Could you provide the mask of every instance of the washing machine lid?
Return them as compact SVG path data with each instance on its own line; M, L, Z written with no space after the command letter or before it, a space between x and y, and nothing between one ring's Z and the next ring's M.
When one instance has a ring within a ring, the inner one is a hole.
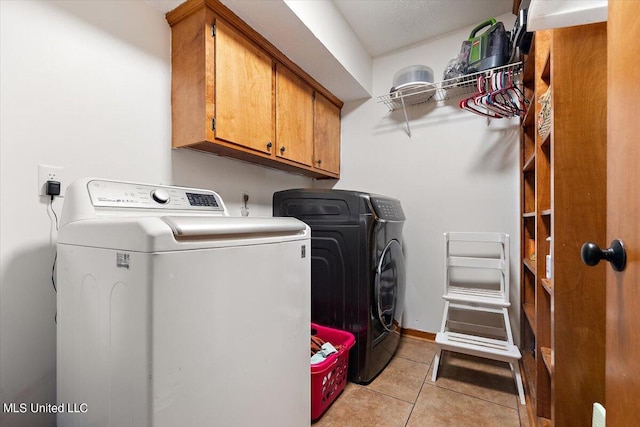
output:
M174 217L165 217L102 218L73 222L61 228L59 232L58 244L147 253L202 249L277 243L296 240L310 239L310 228L302 222L294 218L196 217Z

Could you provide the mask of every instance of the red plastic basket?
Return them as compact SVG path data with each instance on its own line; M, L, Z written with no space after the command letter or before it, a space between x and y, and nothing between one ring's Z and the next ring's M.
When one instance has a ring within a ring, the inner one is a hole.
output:
M325 342L330 342L333 346L342 345L342 348L338 352L331 355L324 361L318 364L311 365L311 417L312 421L317 420L330 406L344 389L346 385L349 360L349 351L355 342L354 336L349 332L322 326L312 323L311 328L317 330L317 336Z

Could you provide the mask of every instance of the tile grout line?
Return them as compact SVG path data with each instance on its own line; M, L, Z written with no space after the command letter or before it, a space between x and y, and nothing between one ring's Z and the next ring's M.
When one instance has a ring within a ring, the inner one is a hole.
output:
M424 381L421 385L420 389L417 396L416 395L416 400L412 405L411 410L404 425L406 427L407 427L413 413L415 409L416 404L419 397L425 384Z
M412 364L418 364L426 367L426 371L419 386L413 402L387 393L384 387L379 390L369 388L370 383L366 385L352 383L357 387L374 393L384 397L393 399L395 401L409 406L404 407L410 410L404 423L399 425L408 427L413 416L420 418L422 413L419 409L416 413L416 406L419 399L423 392L427 393L430 389L424 389L425 385L433 386L440 390L454 393L494 407L495 412L515 414L506 410L514 410L518 421L516 425L520 427L526 427L521 418L521 411L519 401L514 397L517 400L516 407L512 407L478 396L446 387L435 382L431 382L429 373L433 367L435 356L435 352L429 358L430 348L424 350L415 352L410 351L405 354L399 355L398 353L394 354L394 358L401 359ZM421 376L413 376L414 370L408 374L417 380ZM399 395L404 395L407 393L402 393ZM408 350L415 350L411 348Z
M476 396L455 390L435 384L433 386L438 388L468 397L487 403L495 405L500 407L518 412L518 408L516 407L510 407L493 401L489 400Z
M430 368L433 363L433 359L435 355L431 357L430 362L426 363L422 361L415 360L408 357L394 355L394 358L403 359L415 363L423 364L427 366L425 377L421 381L420 387L414 401L410 402L400 398L385 393L380 391L368 388L368 385L353 384L359 387L362 387L370 391L393 399L402 402L406 403L411 405L411 410L404 425L407 425L412 415L419 396L424 386Z
M428 377L429 371L433 365L433 361L435 357L435 353L431 358L430 362L428 365L426 374L424 379L417 394L416 399L411 408L411 410L407 419L404 426L407 427L415 409L415 407L417 403L417 401L421 394L425 384Z
M432 384L441 389L450 391L469 397L489 403L494 404L503 408L511 409L516 411L520 420L519 414L519 410L518 406L520 406L519 398L518 394L514 394L514 398L516 399L516 408L511 407L489 400L476 396L455 390L440 385L436 382ZM427 375L428 378L428 372ZM517 389L516 392L517 393Z
M503 408L519 411L517 407L513 407L507 406L503 404L489 400L470 394L451 389L437 384L437 380L435 384L434 382L434 386L440 388L440 389L449 391L465 396L479 400L484 402L493 404ZM518 404L519 406L519 402L518 400Z
M520 427L522 427L522 423L520 415L519 407L513 408L488 400L484 399L465 393L460 392L438 385L437 380L432 384L428 384L440 388L440 389L449 391L465 396L476 399L481 401L499 406L499 407L508 409L515 410L518 417L518 423ZM429 366L425 380L421 386L420 390L419 396L422 391L425 384L427 384L428 379L429 375L429 371L432 367L435 356L434 355ZM406 427L416 405L414 404L410 415L405 426ZM519 400L517 400L517 405L520 406Z

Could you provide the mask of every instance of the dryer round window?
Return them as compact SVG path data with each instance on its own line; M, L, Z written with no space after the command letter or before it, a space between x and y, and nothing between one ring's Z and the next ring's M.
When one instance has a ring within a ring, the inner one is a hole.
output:
M399 325L401 321L401 310L397 310L404 300L404 286L398 286L399 283L405 284L405 269L403 252L399 240L390 240L382 253L376 271L374 294L377 310L378 319L385 330L390 332L394 332L394 322Z

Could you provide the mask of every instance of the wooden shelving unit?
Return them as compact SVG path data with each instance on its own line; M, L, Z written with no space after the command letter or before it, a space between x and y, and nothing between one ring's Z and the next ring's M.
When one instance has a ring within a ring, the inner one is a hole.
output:
M595 24L536 32L529 55L524 58L523 85L525 96L531 100L530 111L521 122L521 287L523 367L526 387L529 394L529 412L531 424L561 426L590 425L592 404L604 400L605 267L589 268L580 262L580 247L586 241L605 241L606 191L606 23ZM549 89L551 94L551 117L548 135L540 135L539 128L542 106L540 101ZM546 256L552 259L552 277L546 277Z
M551 349L547 347L541 347L540 350L542 357L543 362L548 371L551 376L553 371L552 364L552 356Z

